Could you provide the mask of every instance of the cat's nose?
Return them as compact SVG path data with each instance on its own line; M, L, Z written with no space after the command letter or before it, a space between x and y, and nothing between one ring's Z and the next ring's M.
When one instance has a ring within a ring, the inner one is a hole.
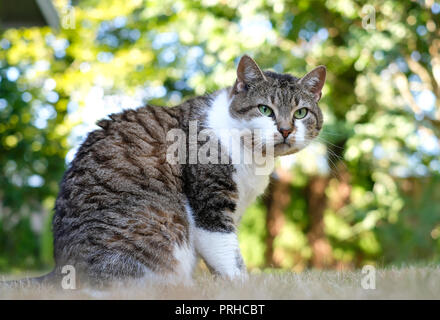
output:
M285 139L286 138L290 135L289 134L294 130L291 128L287 129L283 128L279 128L279 131Z

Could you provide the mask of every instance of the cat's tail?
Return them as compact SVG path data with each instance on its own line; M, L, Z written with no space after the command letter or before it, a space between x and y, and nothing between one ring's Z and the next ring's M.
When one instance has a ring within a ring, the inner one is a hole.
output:
M0 288L11 288L15 289L26 288L36 287L44 285L50 285L54 284L55 280L56 280L55 271L53 271L45 275L38 277L27 278L16 280L0 281Z

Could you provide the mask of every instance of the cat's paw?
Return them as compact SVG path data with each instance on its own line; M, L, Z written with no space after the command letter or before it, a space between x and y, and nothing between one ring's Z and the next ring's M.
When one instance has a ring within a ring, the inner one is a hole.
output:
M242 283L246 282L249 278L249 276L246 270L236 268L233 272L231 272L226 274L220 275L219 276L224 279L227 280L235 282L242 282Z
M247 282L249 279L249 275L247 271L246 271L242 272L242 273L238 279L243 283Z

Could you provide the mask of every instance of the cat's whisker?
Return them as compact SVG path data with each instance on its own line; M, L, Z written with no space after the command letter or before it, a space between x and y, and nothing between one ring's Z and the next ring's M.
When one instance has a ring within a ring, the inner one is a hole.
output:
M327 154L326 159L328 160L328 164L330 168L330 175L334 177L339 180L341 180L342 179L340 165L345 170L347 170L347 166L346 166L344 158L336 153L334 151L327 147ZM317 140L322 143L327 144L333 145L334 147L338 147L339 146L334 145L329 142L320 140L319 137L315 137L317 138L301 139L297 139L296 142L304 142L309 143L316 139ZM333 158L337 158L336 162ZM342 150L343 148L340 147Z
M317 140L322 142L326 144L328 144L334 147L339 149L344 150L344 147L339 146L332 143L326 139L322 137L318 136L316 138Z
M344 158L337 154L333 151L331 149L327 148L327 150L329 154L328 158L331 163L333 164L333 168L332 172L334 172L336 176L335 176L338 180L342 180L341 171L348 171L348 168L345 162ZM337 160L337 164L330 158L335 157Z

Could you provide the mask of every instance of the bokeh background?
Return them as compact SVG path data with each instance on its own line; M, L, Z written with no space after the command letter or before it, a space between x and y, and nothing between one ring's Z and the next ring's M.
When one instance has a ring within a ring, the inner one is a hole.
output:
M300 153L280 159L267 194L248 210L242 221L239 239L248 268L264 270L275 268L297 271L312 268L353 269L369 263L380 266L439 262L440 255L440 3L432 0L416 1L384 0L357 1L349 0L307 1L259 0L245 1L207 0L197 1L175 0L55 0L52 15L40 15L37 23L30 15L18 18L9 13L19 7L22 13L47 5L50 1L0 0L0 272L7 273L48 269L53 265L51 219L59 182L77 147L99 119L111 113L149 103L167 106L178 104L186 98L231 85L235 78L235 67L241 55L248 53L264 68L300 76L320 64L327 65L328 75L320 105L324 112L325 126L317 141Z

